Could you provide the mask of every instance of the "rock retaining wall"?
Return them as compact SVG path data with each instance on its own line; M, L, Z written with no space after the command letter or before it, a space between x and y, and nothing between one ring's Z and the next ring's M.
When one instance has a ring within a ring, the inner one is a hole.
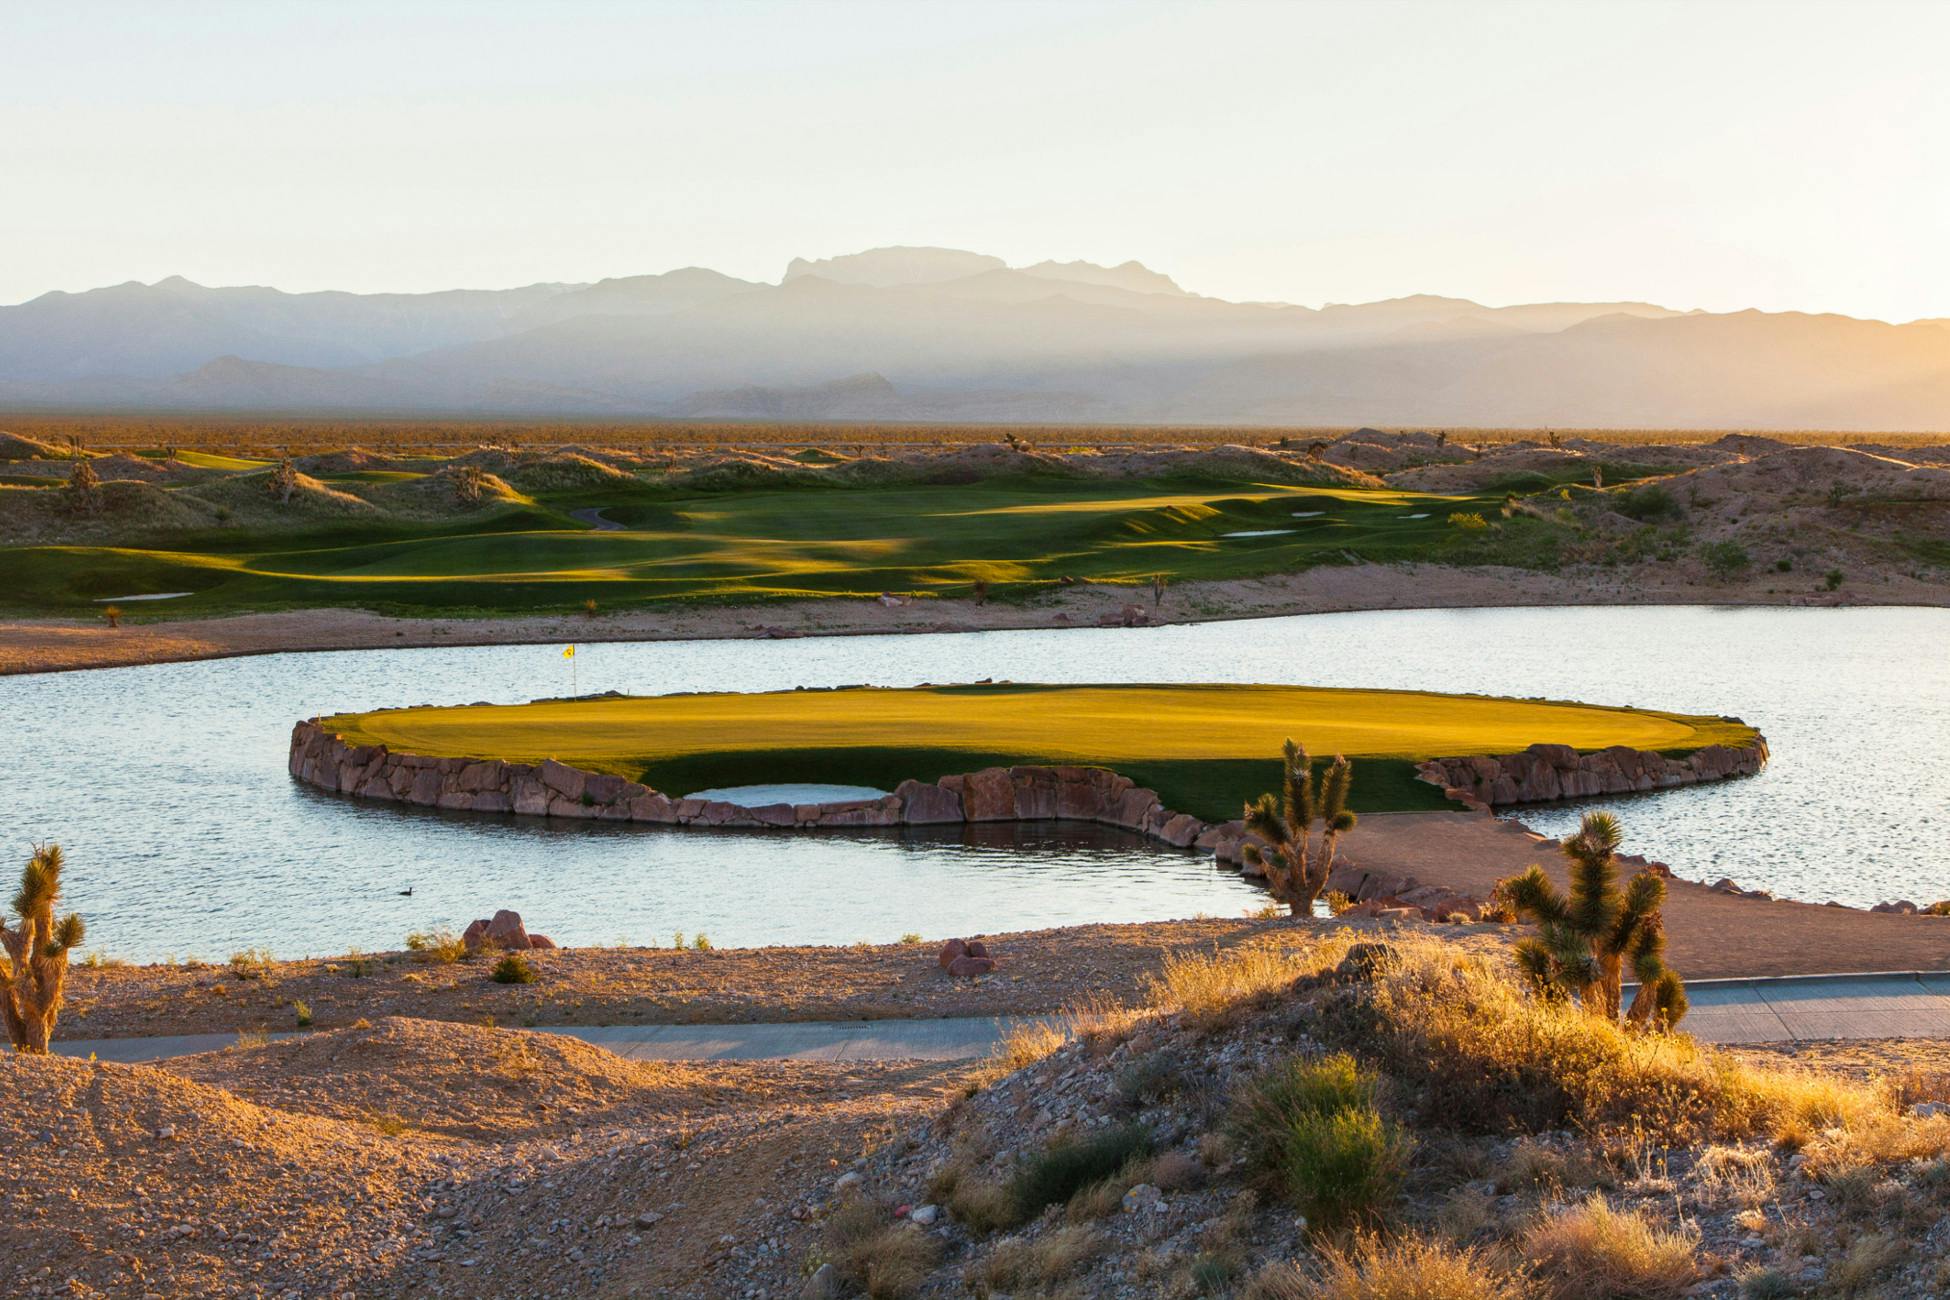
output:
M1418 767L1419 778L1442 788L1446 796L1471 807L1481 808L1657 790L1759 773L1769 759L1765 741L1757 735L1752 745L1739 748L1709 745L1680 758L1619 746L1582 754L1566 745L1537 744L1517 754L1430 759Z
M323 789L356 796L454 810L732 828L837 828L1051 819L1089 821L1129 828L1178 847L1189 847L1210 828L1200 819L1165 808L1156 793L1104 768L1016 766L948 776L936 782L903 781L892 794L877 799L835 803L746 807L724 802L672 797L616 775L593 773L548 759L534 765L487 759L429 757L348 743L313 720L297 723L292 733L289 766L292 776Z

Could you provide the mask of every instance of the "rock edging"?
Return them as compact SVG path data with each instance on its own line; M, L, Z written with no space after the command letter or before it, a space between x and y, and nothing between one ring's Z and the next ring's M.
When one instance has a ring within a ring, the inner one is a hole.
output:
M1429 759L1418 766L1419 779L1442 788L1445 796L1474 809L1605 795L1644 792L1758 774L1770 757L1764 738L1756 735L1751 746L1707 745L1680 758L1618 745L1585 754L1563 744L1535 744L1516 754Z
M1105 768L1019 766L946 776L936 782L904 781L890 794L877 799L818 804L775 804L753 807L668 795L617 775L590 772L548 758L537 765L476 758L439 758L394 751L383 745L353 745L312 718L293 726L289 760L290 775L318 788L358 797L452 810L724 828L849 828L1054 819L1086 821L1125 827L1179 848L1190 847L1212 828L1201 819L1166 808L1155 792Z

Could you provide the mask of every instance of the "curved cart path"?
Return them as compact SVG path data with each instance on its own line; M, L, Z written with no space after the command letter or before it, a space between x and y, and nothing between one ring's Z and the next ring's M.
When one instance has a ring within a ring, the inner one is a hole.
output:
M1855 1039L1950 1038L1950 974L1909 973L1699 981L1688 986L1692 1006L1684 1027L1702 1041L1729 1044ZM924 1019L707 1025L689 1024L538 1028L537 1032L559 1033L640 1060L969 1060L991 1055L1015 1020L1003 1016ZM56 1053L127 1063L158 1060L234 1046L238 1038L231 1033L57 1041Z

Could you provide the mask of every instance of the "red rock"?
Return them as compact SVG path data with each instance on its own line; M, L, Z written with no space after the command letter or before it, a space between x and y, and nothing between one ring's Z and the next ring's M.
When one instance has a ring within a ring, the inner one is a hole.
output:
M965 943L965 955L974 958L989 958L991 955L982 941L978 940L970 940Z
M947 972L951 977L968 978L989 974L996 968L996 963L992 958L962 956L955 959L947 968Z
M531 933L527 936L530 949L554 949L558 946L547 936L539 933Z
M485 919L478 919L468 924L463 932L462 939L465 947L469 952L478 950L482 944L490 923Z
M938 955L938 964L942 970L948 970L955 961L964 957L967 952L967 944L958 937L947 941L941 949Z
M496 947L512 950L523 950L530 947L529 936L519 914L510 910L504 909L495 912L485 931L485 939Z

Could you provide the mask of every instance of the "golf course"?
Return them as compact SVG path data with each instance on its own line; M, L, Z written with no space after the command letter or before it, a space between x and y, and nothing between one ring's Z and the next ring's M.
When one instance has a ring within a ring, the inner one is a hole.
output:
M1094 461L1022 456L964 465L951 452L915 462L837 458L659 467L613 455L601 463L572 453L520 459L488 452L458 459L343 457L286 475L263 463L180 451L167 459L99 458L104 482L81 499L62 485L66 461L13 462L0 481L0 546L10 573L0 608L21 615L96 614L106 602L139 600L133 620L319 608L357 608L402 616L483 616L645 608L896 594L1019 602L1072 583L1148 586L1248 578L1363 562L1550 567L1577 532L1559 512L1571 495L1594 490L1533 473L1462 492L1407 491L1334 466L1261 454L1251 463L1200 461L1195 454L1108 471ZM1631 467L1614 467L1614 491Z
M1751 746L1758 734L1745 724L1721 718L1543 700L1273 685L983 685L580 698L505 705L409 708L330 716L319 724L351 745L381 745L401 754L536 763L550 758L581 769L621 776L673 795L709 788L796 782L839 783L889 789L910 778L923 781L1002 765L1061 765L1106 767L1156 791L1167 806L1210 820L1237 817L1241 803L1276 784L1281 743L1292 736L1318 755L1345 754L1355 762L1354 805L1360 811L1400 811L1446 807L1441 791L1415 778L1415 763L1430 757L1512 753L1543 742L1588 752L1616 745L1680 756L1710 745Z

